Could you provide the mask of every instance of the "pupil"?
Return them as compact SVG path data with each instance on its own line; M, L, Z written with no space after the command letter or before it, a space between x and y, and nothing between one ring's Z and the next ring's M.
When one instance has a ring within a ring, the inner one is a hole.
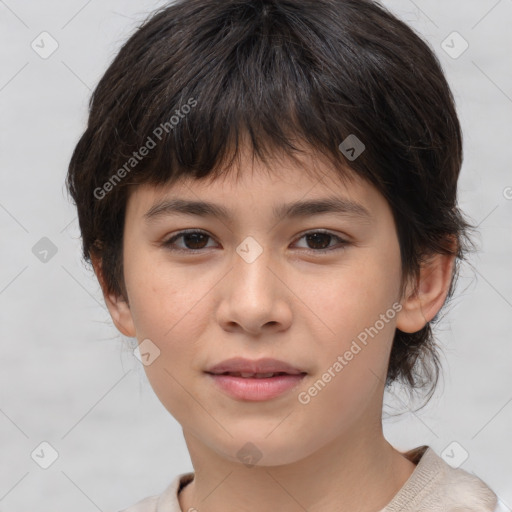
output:
M206 235L199 233L188 233L190 234L185 234L184 238L185 244L189 249L200 249L204 247L199 247L193 245L198 242L197 238L203 237L203 243L205 238L206 240ZM190 239L192 239L192 247L188 246L190 245ZM198 245L201 245L200 241Z
M306 235L308 242L309 243L312 239L313 243L318 242L319 237L321 242L323 236L324 242L327 238L327 241L326 247L314 247L312 248L322 249L328 247L329 244L328 241L331 235L324 233L316 233L312 234Z

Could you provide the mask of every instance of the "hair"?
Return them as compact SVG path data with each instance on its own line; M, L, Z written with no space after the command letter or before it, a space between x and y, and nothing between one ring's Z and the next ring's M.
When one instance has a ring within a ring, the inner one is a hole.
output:
M268 165L270 157L280 154L293 158L301 151L299 141L310 151L327 157L342 178L358 176L373 184L388 202L393 214L399 240L402 270L401 292L408 279L417 277L422 264L436 252L456 257L447 299L452 296L460 262L470 248L469 225L457 206L457 182L462 162L462 136L454 101L440 64L431 48L407 25L374 0L182 0L154 11L120 49L90 97L88 125L71 155L66 184L77 207L85 262L91 263L91 256L101 262L101 279L107 291L128 300L123 275L123 234L126 206L130 194L138 185L170 185L182 178L215 179L226 174L243 147L249 147L252 155ZM390 356L386 385L401 380L411 392L430 387L429 400L438 382L440 363L431 325L439 315L417 332L409 334L396 329ZM356 159L349 158L339 145L352 134L366 146Z

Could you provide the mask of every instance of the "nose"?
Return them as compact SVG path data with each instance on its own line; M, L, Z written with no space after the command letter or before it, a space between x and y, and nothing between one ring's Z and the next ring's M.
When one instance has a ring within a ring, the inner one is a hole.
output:
M292 312L290 301L293 295L288 286L278 263L272 259L271 251L265 250L253 261L247 260L237 254L234 256L232 269L222 281L220 288L221 298L217 312L217 319L222 328L228 331L244 331L253 335L259 335L268 332L286 330L290 325L292 318Z

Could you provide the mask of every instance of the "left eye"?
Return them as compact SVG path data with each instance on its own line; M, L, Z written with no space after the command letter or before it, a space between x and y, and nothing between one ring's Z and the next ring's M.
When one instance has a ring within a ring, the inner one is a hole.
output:
M189 230L180 232L173 236L162 244L171 250L181 252L198 252L208 247L204 244L212 237L205 232L196 230ZM307 244L313 244L313 248L306 248L306 252L317 253L327 252L340 249L349 243L340 237L330 232L318 231L312 231L302 235L298 240L305 239ZM340 247L333 247L328 243L333 239L338 242ZM186 247L176 245L176 241L182 239Z
M309 252L326 252L340 249L349 243L340 237L334 234L329 232L319 231L314 231L302 235L299 239L305 238L309 244L316 246L313 250L309 249L308 248ZM328 241L333 239L338 242L339 247L333 246L335 247L330 246ZM327 240L327 248L324 247L318 248L318 245L324 246Z

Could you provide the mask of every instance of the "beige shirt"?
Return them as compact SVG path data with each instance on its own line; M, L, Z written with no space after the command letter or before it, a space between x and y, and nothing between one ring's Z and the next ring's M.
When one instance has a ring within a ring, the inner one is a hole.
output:
M409 478L387 506L379 512L510 512L505 506L481 479L461 469L454 469L440 457L428 446L421 446L403 454L417 466ZM178 498L178 491L194 479L194 472L178 474L162 494L149 497L120 512L187 512L180 509Z

